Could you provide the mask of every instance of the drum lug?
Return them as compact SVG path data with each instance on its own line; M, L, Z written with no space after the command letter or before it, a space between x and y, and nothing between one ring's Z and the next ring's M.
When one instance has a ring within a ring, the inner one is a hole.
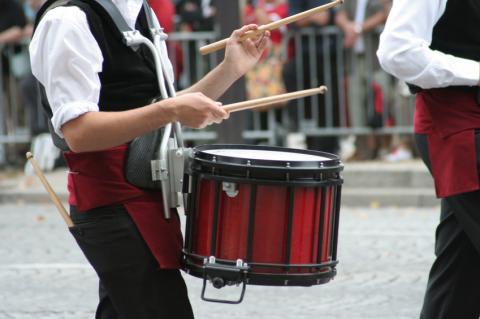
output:
M205 258L203 269L203 285L201 297L204 301L232 304L238 304L242 302L245 294L247 280L246 276L251 266L239 259L236 261L236 265L228 265L216 263L216 260L214 256L210 256L209 258ZM211 282L213 286L218 289L228 286L237 285L242 285L241 294L237 300L230 300L209 298L205 296L206 290L207 280Z
M238 188L236 183L226 182L222 182L222 190L226 193L228 197L233 198L237 196L239 192Z

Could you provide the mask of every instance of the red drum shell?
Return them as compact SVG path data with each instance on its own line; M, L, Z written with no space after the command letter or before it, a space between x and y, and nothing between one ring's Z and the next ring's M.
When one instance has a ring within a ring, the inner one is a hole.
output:
M285 278L311 274L320 274L325 271L329 272L333 279L336 260L336 247L341 180L338 173L341 168L336 173L338 179L314 180L292 183L285 181L272 182L258 179L231 177L225 168L220 172L207 173L202 166L202 173L192 175L195 186L190 203L188 212L185 254L187 270L195 275L195 269L202 266L203 258L192 260L190 256L213 257L233 264L238 258L249 263L249 275L274 276L280 273L284 275L277 281L273 278L265 281L273 285L285 285ZM222 188L222 182L236 182L238 193L235 197L230 197ZM325 282L313 281L309 278L305 284L297 281L298 285L309 285ZM263 280L257 281L253 278L249 284L263 284Z
M229 198L225 192L220 193L218 208L219 213L218 217L216 245L214 253L210 253L214 233L213 228L213 213L215 206L215 180L201 180L197 200L200 204L195 218L196 230L194 231L192 252L205 256L213 255L221 259L235 260L240 259L247 260L247 250L251 185L243 184L239 185L239 194L234 198ZM302 187L294 189L293 220L291 238L291 249L288 261L292 264L316 264L328 261L328 248L331 243L330 230L331 226L333 191L333 187L325 187L325 213L323 217L321 233L319 235L320 223L320 211L322 204L322 188ZM289 205L286 187L259 185L256 189L256 202L254 215L253 244L252 256L248 260L255 263L284 263L287 259L288 224L289 220L288 211ZM318 242L322 242L320 257ZM323 236L320 241L318 236Z

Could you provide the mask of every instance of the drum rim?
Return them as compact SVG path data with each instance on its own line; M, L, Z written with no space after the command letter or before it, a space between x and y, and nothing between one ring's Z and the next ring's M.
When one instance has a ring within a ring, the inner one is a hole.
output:
M335 277L336 273L336 267L340 261L337 260L330 260L315 264L294 264L270 263L248 262L250 266L265 268L261 271L255 270L249 270L245 272L246 283L252 285L287 286L312 286L326 283ZM189 252L184 248L182 251L182 269L192 276L200 278L206 278L205 266L196 263L195 260L200 262L209 257ZM268 268L272 269L285 268L302 269L317 268L317 271L303 272L293 272L286 271L277 273L266 271ZM236 261L225 259L215 259L219 264L226 265L234 265Z
M296 273L272 273L250 272L246 274L246 284L249 285L271 286L300 287L306 287L326 284L327 283L334 279L337 274L337 268L332 267L324 272ZM194 277L203 279L205 275L204 267L197 265L189 264L188 266L184 265L182 266L182 270Z
M194 158L214 165L230 165L234 166L239 165L246 165L252 168L268 168L275 169L279 168L286 169L314 169L329 169L336 168L343 169L343 165L338 155L325 152L310 150L297 149L273 146L240 144L210 144L208 145L201 145L194 148ZM229 149L273 151L317 156L327 158L327 160L295 161L276 160L264 159L255 159L241 158L225 155L215 155L204 152L212 149Z

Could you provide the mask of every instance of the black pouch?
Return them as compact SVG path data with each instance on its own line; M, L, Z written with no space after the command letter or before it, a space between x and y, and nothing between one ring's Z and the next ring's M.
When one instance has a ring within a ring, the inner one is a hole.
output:
M160 129L138 137L129 143L126 157L125 170L125 176L127 181L134 186L145 189L153 189L157 190L161 188L161 181L153 181L152 174L151 160L159 160L159 150L161 142L163 130Z

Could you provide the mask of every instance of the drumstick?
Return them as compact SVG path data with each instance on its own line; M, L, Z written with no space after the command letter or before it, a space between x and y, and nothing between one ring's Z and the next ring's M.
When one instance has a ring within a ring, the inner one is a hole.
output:
M32 152L27 152L26 157L33 167L36 174L39 178L44 187L49 195L53 203L54 203L60 214L69 228L74 226L74 225L70 217L65 208L56 194L50 185L37 163L33 156Z
M316 88L299 91L284 94L263 98L256 99L242 102L234 103L223 106L226 111L231 112L241 111L249 109L253 109L283 102L286 102L294 99L298 99L309 96L319 94L325 94L328 90L326 86L321 86L318 88Z
M240 39L240 41L244 41L245 39L252 38L268 30L269 31L273 30L278 29L284 26L303 19L323 11L325 11L338 5L343 3L345 0L336 0L327 4L305 11L291 16L277 21L272 22L268 24L259 26L257 30L248 32L243 35ZM228 40L228 38L221 40L202 47L199 50L202 55L205 55L219 50L225 48Z

